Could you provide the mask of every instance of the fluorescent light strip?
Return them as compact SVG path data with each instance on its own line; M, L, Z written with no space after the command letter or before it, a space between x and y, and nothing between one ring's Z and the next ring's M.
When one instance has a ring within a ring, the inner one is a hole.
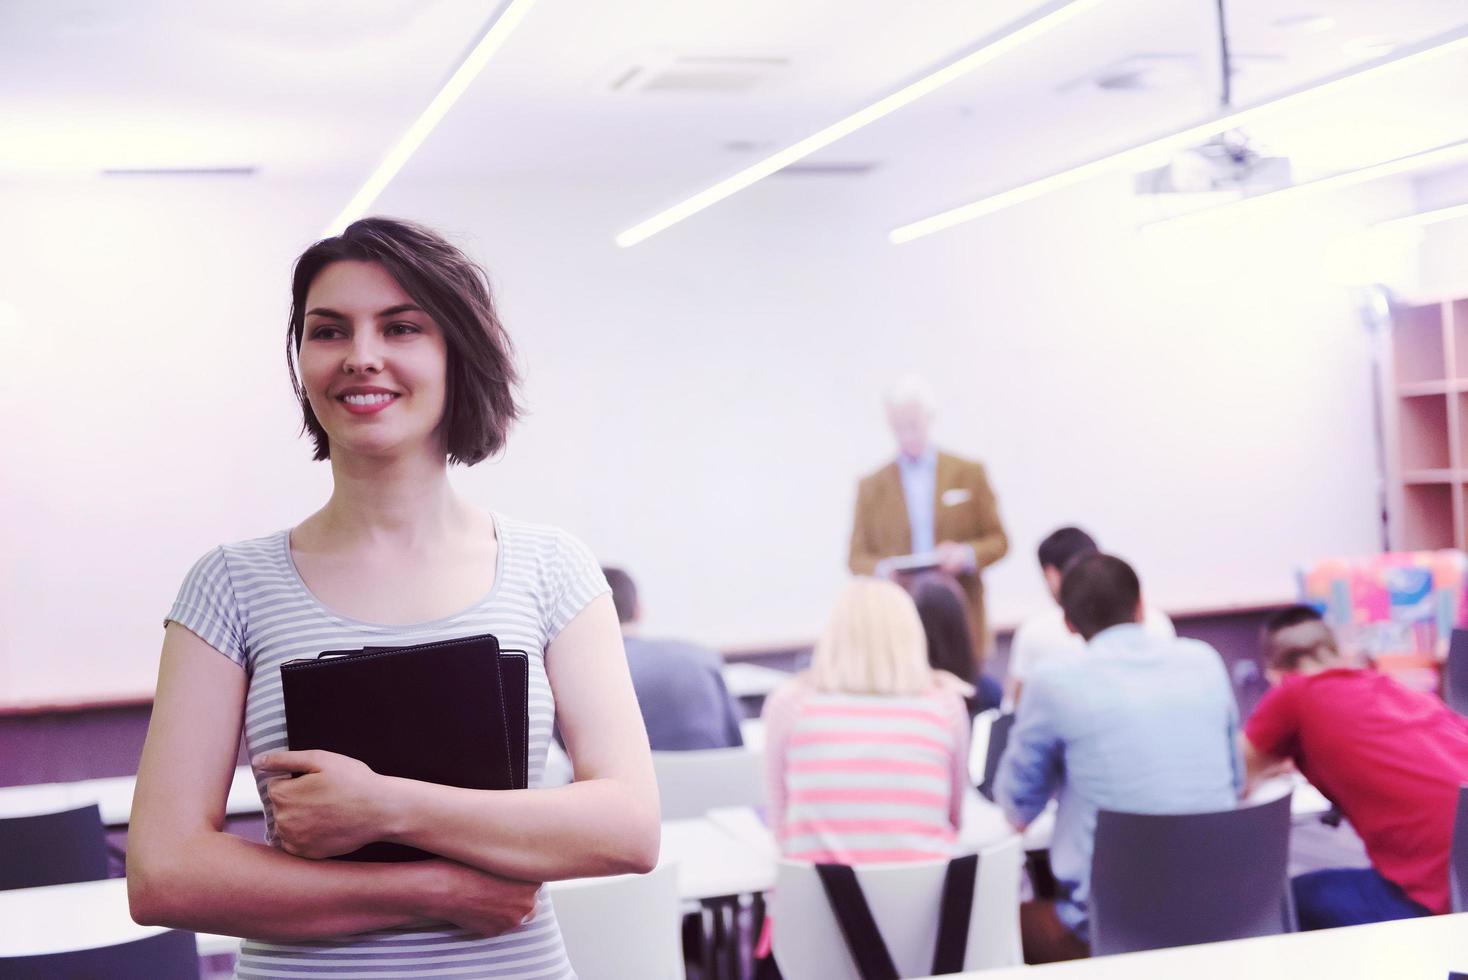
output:
M969 73L1097 6L1105 0L1056 0L1000 32L987 38L958 59L870 105L742 170L699 193L618 234L614 241L623 248L635 245L772 174Z
M1258 207L1313 194L1357 185L1383 178L1413 171L1437 164L1454 162L1468 157L1468 139L1353 170L1335 174L1276 190L1250 196L1143 223L1139 227L1146 229L1168 226L1188 225L1209 219L1221 213L1235 214Z
M428 105L393 146L359 190L330 224L326 232L327 236L339 234L350 223L363 215L459 98L468 88L508 37L520 23L536 0L510 0L491 20L475 45Z
M1349 69L1245 108L1215 115L1207 119L1128 148L899 227L888 235L894 244L902 244L1081 182L1091 177L1125 167L1130 163L1170 151L1185 148L1218 133L1256 121L1260 117L1325 93L1343 84L1386 73L1420 61L1468 48L1468 26L1437 36L1361 67Z
M1382 229L1402 227L1423 227L1439 223L1468 217L1468 203L1456 205L1383 221L1374 225L1373 229Z

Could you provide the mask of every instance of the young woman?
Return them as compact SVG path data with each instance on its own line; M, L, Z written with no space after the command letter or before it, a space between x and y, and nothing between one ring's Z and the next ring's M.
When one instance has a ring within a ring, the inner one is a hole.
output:
M133 916L140 922L244 937L238 977L355 976L572 977L542 881L650 870L658 851L658 803L647 743L622 653L617 618L599 567L586 548L565 532L478 510L451 491L448 463L475 464L499 450L516 415L512 353L481 269L433 231L376 217L310 247L295 264L287 359L317 460L330 460L334 489L325 506L289 530L213 549L191 569L167 618L156 699L137 784L127 859ZM279 666L330 649L413 644L485 633L530 654L529 790L476 791L384 776L341 754L287 751ZM223 833L224 804L242 731L261 787L268 846ZM422 863L374 864L327 860L378 839L408 844L440 856ZM539 790L553 722L558 722L578 778L571 785Z
M769 823L784 856L816 862L857 864L944 858L954 855L968 773L969 718L955 680L929 668L923 629L912 601L898 585L872 578L856 578L847 584L815 649L810 670L788 682L769 698L764 709Z
M964 696L970 717L977 715L980 711L999 707L1002 699L1002 687L990 677L977 671L973 654L973 642L966 598L957 583L952 577L940 572L922 572L903 584L913 599L925 633L928 661L935 670L945 671L975 687L974 694Z

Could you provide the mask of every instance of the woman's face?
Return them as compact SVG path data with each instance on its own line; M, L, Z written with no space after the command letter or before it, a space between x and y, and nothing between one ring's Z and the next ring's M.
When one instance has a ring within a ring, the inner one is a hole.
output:
M442 451L440 425L445 407L447 346L441 329L378 263L345 260L332 263L320 271L309 287L299 357L300 374L311 406L329 437L333 457L343 450L366 456L390 455L403 449L432 443L435 451Z

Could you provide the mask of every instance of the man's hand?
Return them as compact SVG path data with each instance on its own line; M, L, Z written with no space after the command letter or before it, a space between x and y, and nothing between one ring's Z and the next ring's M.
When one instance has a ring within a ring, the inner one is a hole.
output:
M267 792L273 808L275 832L285 852L301 857L319 859L349 853L368 843L385 838L386 781L361 761L335 753L319 750L269 752L252 760L255 770L276 775L267 782Z
M977 567L973 548L968 545L949 541L942 541L936 545L934 551L939 560L939 569L947 574L956 575L972 571Z

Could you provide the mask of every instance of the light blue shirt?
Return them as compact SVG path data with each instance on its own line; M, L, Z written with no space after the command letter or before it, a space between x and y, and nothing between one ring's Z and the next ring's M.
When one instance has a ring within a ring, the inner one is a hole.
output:
M935 544L934 532L937 453L930 445L918 459L910 459L904 454L899 454L898 463L903 491L911 529L913 554L931 551Z
M1154 814L1210 812L1235 808L1243 779L1235 740L1239 716L1227 673L1216 650L1201 641L1151 636L1138 624L1113 626L1092 638L1081 655L1044 665L1027 681L1014 726L996 778L996 798L1012 821L1028 824L1055 795L1059 805L1050 851L1052 869L1060 886L1059 917L1082 938L1086 938L1091 857L1098 809Z

